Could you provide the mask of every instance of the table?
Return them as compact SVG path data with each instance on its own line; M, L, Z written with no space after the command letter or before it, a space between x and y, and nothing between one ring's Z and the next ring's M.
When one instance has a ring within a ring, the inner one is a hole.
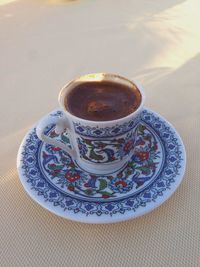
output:
M0 81L1 85L0 110L1 121L0 142L1 151L0 172L0 252L1 266L83 266L87 267L104 266L200 266L200 192L199 165L200 153L200 95L199 91L200 81L199 71L200 65L200 35L199 28L200 18L199 14L200 2L196 0L174 0L164 1L142 0L106 0L81 0L77 1L51 0L2 0L0 4ZM144 86L146 95L146 105L168 119L176 128L182 137L186 147L187 157L187 168L183 182L174 195L163 205L149 214L137 219L110 225L89 225L77 223L60 218L43 209L28 196L20 183L16 168L16 154L21 141L28 129L45 114L57 107L57 96L60 89L66 82L81 74L103 71L117 73L138 81Z

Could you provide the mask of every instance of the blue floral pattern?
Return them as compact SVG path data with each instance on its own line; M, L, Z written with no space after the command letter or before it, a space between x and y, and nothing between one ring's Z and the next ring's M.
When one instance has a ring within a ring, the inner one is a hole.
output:
M145 207L150 203L160 197L168 191L176 180L185 161L182 144L173 129L162 119L150 111L144 110L141 117L141 121L137 127L137 135L134 152L130 161L120 171L107 175L100 176L85 172L79 168L69 155L60 149L44 143L39 140L34 128L27 137L21 153L21 168L26 184L41 197L54 206L58 206L65 211L84 214L86 216L98 216L105 215L112 216L117 213L122 214L132 211L136 212L138 208ZM53 128L51 126L47 131L51 136L55 135ZM53 116L57 116L55 112ZM87 148L83 147L83 151Z

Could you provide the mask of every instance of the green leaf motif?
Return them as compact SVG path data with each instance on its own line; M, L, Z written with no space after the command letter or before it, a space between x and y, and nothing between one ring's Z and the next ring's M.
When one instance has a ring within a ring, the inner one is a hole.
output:
M143 138L145 139L143 140L151 141L151 135L150 134L146 134Z
M100 182L99 191L100 191L106 188L107 186L107 181L103 179L100 179L99 182Z
M141 167L137 167L137 169L141 171L146 173L146 175L148 175L152 172L151 171L149 167L143 167L145 166Z
M88 155L83 155L82 157L87 160L91 160L86 156Z
M99 192L103 195L110 196L111 196L115 193L111 193L106 191L104 191Z
M90 156L92 159L99 160L103 160L103 156L99 155L98 155L93 151L95 150L91 150L90 152Z
M48 168L51 170L62 170L64 166L65 165L60 165L48 164Z
M65 143L70 143L70 141L68 137L66 135L62 134L61 137L62 141Z
M102 143L96 143L95 146L96 147L100 149L106 148L105 147L109 144L105 144L101 142Z
M93 195L93 191L91 189L87 189L83 191L85 192L84 193L87 195Z
M138 127L138 131L142 133L143 134L145 129L147 128L143 125L141 123Z
M136 163L132 161L130 161L127 166L133 168L133 170L136 166Z
M92 140L86 139L82 139L84 143L88 145L92 145Z

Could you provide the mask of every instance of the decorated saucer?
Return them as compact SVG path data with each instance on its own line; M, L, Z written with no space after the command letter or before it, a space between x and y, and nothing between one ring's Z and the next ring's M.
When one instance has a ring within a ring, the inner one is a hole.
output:
M166 120L156 113L148 109L144 109L140 121L137 126L137 133L136 144L133 155L129 161L118 171L104 175L97 175L93 171L87 172L80 167L67 153L58 148L45 143L39 140L37 136L35 126L30 130L25 137L21 145L18 153L17 164L20 180L26 191L35 201L45 208L59 216L76 221L87 223L110 223L128 220L146 214L159 206L163 203L174 193L181 182L185 171L186 157L184 146L180 137L174 128ZM46 134L63 142L69 145L69 139L67 133L57 135L54 130L55 126L53 125L47 129ZM50 113L54 116L60 116L61 110L56 110Z

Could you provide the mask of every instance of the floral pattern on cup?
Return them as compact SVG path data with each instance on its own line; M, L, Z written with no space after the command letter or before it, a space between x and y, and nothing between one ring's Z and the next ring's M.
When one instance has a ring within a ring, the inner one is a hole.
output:
M90 139L83 137L80 136L77 140L80 155L82 159L96 163L109 163L121 160L122 158L130 153L133 148L134 144L133 132L130 132L124 136L122 136L119 138L115 138L107 140L100 140Z

